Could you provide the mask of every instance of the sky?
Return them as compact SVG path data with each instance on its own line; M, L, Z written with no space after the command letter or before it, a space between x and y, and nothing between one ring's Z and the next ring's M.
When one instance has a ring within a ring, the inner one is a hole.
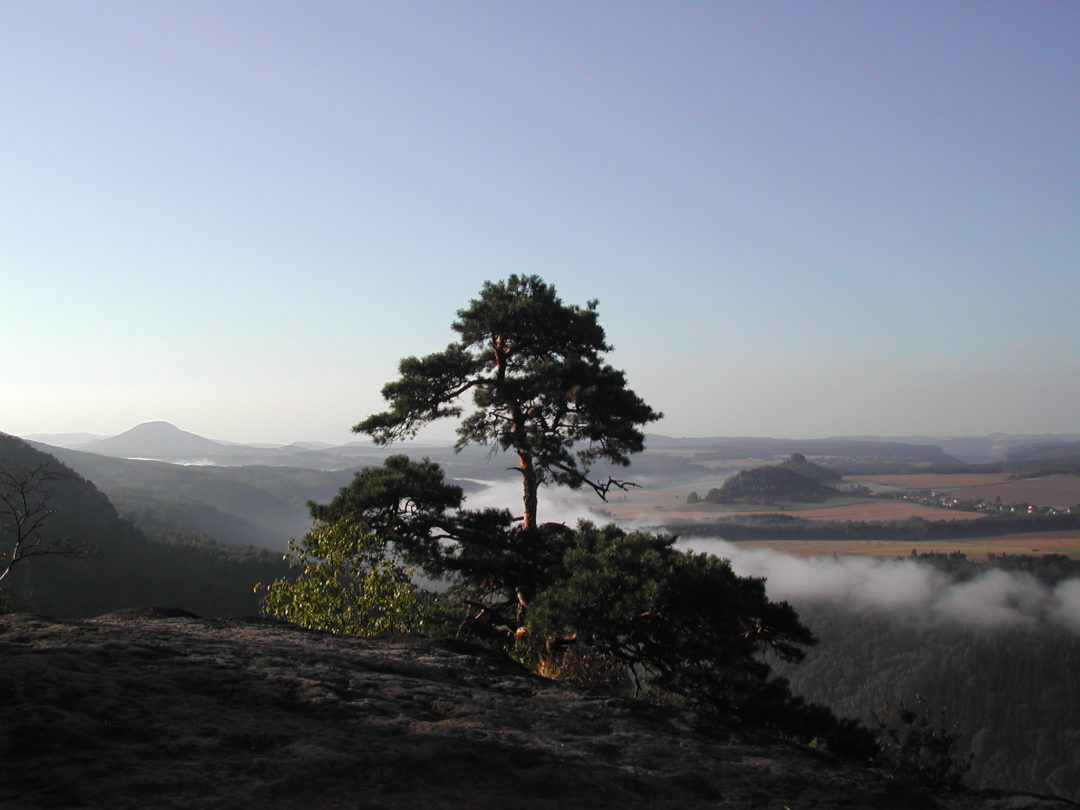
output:
M249 442L350 441L350 426L384 406L379 393L402 357L438 351L455 337L449 325L489 279L538 273L571 305L599 298L600 320L631 387L666 417L648 430L674 436L962 435L1080 433L1080 4L1074 0L654 2L274 2L51 2L7 0L0 8L0 313L0 430L14 434L84 432L110 435L154 419L212 438Z

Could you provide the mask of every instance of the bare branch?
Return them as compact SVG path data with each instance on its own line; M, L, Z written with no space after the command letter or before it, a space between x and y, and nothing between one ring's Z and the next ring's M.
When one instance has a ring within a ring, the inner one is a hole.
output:
M608 495L612 488L627 491L631 488L640 488L640 485L634 482L617 479L610 476L603 482L591 479L583 472L571 466L556 462L551 462L550 466L557 469L574 480L580 485L585 485L591 488L597 496L606 502Z
M90 556L93 551L92 546L66 537L49 540L42 535L43 526L56 512L52 505L56 482L71 478L71 474L51 468L46 461L32 467L15 469L0 469L0 541L0 565L4 566L0 574L0 583L7 577L18 563L30 557L51 556L78 558ZM1 551L8 543L12 544L9 550Z

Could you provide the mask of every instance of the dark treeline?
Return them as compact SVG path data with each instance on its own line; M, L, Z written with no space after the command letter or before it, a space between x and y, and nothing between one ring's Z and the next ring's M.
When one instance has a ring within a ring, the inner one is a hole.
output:
M1018 477L1042 477L1055 474L1080 475L1080 456L1070 456L1065 458L1037 460L1027 460L1004 462L998 464L980 465L968 469L967 472L998 472Z
M967 520L946 520L928 521L918 517L894 521L840 521L810 520L782 514L758 514L707 521L685 521L665 523L660 529L686 537L713 537L730 540L869 540L912 541L965 539L1023 533L1070 530L1080 528L1080 514L990 516Z
M991 569L1031 574L1048 586L1053 586L1064 580L1080 578L1080 559L1074 559L1062 554L1031 555L991 554L986 562L977 562L970 560L962 552L936 553L914 553L910 558L929 565L947 574L955 581L961 582L969 580Z
M258 614L258 597L252 590L253 583L286 575L288 568L279 554L251 547L230 547L201 536L152 531L145 534L126 522L110 526L108 534L93 534L97 542L93 555L85 559L41 557L28 560L16 571L5 589L8 610L68 618L85 618L120 609L152 606L181 608L205 617Z

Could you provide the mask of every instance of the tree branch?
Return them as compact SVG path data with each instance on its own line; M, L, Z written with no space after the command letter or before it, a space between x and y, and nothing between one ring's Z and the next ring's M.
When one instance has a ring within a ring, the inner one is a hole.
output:
M70 474L52 469L44 462L32 467L14 470L0 469L0 528L15 538L9 551L4 553L7 563L0 575L0 581L4 580L21 561L32 557L55 556L74 558L89 556L94 549L91 545L64 538L47 542L41 533L44 523L57 512L51 505L54 493L49 483L71 478Z
M579 485L584 484L591 488L597 496L606 502L608 493L614 488L627 492L631 488L640 488L639 484L614 478L609 476L606 482L595 481L579 470L560 462L552 462L548 465L559 470L569 477L577 481Z

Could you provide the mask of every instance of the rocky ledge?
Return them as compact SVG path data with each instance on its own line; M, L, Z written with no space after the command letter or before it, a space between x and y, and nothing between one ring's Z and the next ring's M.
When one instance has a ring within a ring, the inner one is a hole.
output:
M591 694L541 678L482 648L444 639L375 640L333 637L262 619L203 620L177 611L149 610L112 614L86 621L59 621L24 615L0 615L0 808L28 808L257 808L264 810L363 808L767 808L799 810L818 808L1076 808L1065 800L997 792L942 792L904 786L877 772L815 751L733 730L695 728L686 716L626 699Z

